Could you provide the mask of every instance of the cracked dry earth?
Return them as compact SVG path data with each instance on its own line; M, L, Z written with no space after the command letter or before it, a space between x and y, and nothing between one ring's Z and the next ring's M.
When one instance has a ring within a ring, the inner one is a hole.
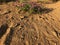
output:
M14 5L13 7L13 2L7 3L9 4L4 4L0 5L0 45L60 45L60 1L58 1L58 2L50 4L45 4L45 6L49 8L53 8L54 10L48 13L40 15L41 14L32 14L28 16L25 16L29 13L24 14L26 13L20 14L17 12L19 11Z

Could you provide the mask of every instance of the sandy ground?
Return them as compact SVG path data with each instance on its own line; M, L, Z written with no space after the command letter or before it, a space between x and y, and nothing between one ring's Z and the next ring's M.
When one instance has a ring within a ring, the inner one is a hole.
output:
M43 4L48 8L53 8L53 10L48 13L45 13L41 15L42 14L30 14L30 15L27 13L19 13L19 9L17 8L15 7L17 6L12 5L15 3L11 2L7 4L4 4L0 5L0 31L1 29L0 34L0 45L60 45L60 1L58 1L58 2L50 4Z

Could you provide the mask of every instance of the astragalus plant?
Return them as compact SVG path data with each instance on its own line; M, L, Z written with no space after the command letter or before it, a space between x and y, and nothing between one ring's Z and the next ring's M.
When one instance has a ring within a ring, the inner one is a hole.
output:
M43 8L42 4L38 4L37 2L23 2L25 3L21 3L20 6L20 10L23 11L31 13L41 13L41 12L44 7Z

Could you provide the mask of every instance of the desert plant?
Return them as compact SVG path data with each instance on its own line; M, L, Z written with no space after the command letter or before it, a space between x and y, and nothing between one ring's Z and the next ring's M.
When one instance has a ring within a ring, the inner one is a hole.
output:
M22 3L21 6L21 10L26 11L28 11L30 13L38 13L40 8L41 8L39 4L38 6L38 4L34 2L29 2L31 3Z
M18 0L18 2L23 3L24 2L28 2L30 0Z
M41 13L45 11L46 13L45 8L42 4L39 4L35 2L28 2L26 3L21 3L20 6L20 11L29 12L27 13L33 14L31 13L38 14L43 14ZM19 6L18 5L18 7L19 7Z
M28 11L30 9L31 5L26 3L21 6L21 10L26 11Z

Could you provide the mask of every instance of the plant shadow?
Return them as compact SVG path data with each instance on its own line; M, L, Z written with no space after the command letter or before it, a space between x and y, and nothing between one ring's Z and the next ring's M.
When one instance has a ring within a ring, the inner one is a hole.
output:
M40 12L41 14L45 14L50 12L54 10L53 8L43 8L45 9L41 9Z

